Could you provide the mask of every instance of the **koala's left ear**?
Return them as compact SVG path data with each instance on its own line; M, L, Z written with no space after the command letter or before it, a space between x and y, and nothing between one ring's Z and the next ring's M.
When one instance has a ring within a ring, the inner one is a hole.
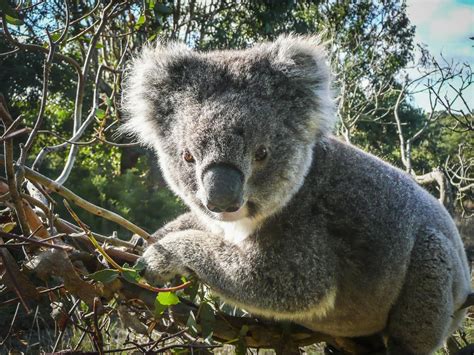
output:
M319 36L312 36L281 35L269 47L272 65L276 69L286 74L289 78L301 81L308 85L315 85L314 89L324 87L330 85L330 71L326 62L326 53Z
M281 35L272 43L267 44L267 48L270 62L273 68L285 74L289 81L293 83L298 88L300 92L304 92L309 95L312 103L309 108L312 114L310 115L312 119L308 124L321 133L325 133L329 132L333 129L335 121L333 96L331 86L331 75L327 60L326 52L321 42L320 37L316 36Z

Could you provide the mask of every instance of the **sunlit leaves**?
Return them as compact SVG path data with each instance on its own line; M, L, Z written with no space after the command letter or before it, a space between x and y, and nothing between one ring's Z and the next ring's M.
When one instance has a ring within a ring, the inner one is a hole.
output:
M168 306L173 305L175 305L179 303L179 299L174 292L159 292L157 296L157 299L160 304Z
M106 117L106 111L102 110L104 109L97 108L95 112L95 115L98 119L102 119Z
M141 26L145 24L146 20L146 18L145 14L141 14L136 23L135 28L136 29L140 29Z
M7 223L1 224L0 227L3 232L8 233L12 231L15 228L16 224L15 222L9 222Z
M178 304L180 302L179 299L175 293L169 292L159 292L156 297L155 300L155 308L154 312L155 318L159 318L160 315L170 306Z

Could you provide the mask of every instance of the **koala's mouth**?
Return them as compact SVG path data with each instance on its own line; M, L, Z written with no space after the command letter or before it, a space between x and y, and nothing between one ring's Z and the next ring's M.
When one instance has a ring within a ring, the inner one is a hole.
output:
M237 221L243 219L247 217L249 217L249 209L246 202L236 211L234 212L224 212L218 213L209 211L209 212L213 218L220 221L229 222Z
M251 201L247 201L242 204L238 211L232 212L227 212L217 213L208 211L214 219L225 222L232 222L240 220L246 218L255 218L258 214L258 209L257 205Z

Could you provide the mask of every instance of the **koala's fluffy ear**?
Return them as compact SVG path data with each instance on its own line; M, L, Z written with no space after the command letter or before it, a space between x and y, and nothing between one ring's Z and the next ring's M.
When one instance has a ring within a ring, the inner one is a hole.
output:
M326 133L331 131L335 125L334 103L331 85L331 75L327 60L326 52L319 36L280 35L275 42L267 44L271 63L273 68L284 73L287 78L302 91L312 96L314 104L312 108L312 128L320 133Z
M126 121L120 128L121 133L129 134L138 138L141 143L152 146L156 143L156 131L166 129L167 119L173 106L173 92L182 80L179 80L186 65L196 54L185 45L178 43L165 44L159 43L155 46L145 46L139 54L132 60L125 73L123 84L122 108Z

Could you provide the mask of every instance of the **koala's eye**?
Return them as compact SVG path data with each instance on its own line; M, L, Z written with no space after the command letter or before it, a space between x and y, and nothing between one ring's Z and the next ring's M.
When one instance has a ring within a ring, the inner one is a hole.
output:
M262 161L267 157L268 151L267 153L267 148L263 146L261 146L256 150L255 155L255 160L258 161Z
M193 156L189 151L189 150L186 149L183 153L183 159L188 163L194 163L195 161L194 157Z

